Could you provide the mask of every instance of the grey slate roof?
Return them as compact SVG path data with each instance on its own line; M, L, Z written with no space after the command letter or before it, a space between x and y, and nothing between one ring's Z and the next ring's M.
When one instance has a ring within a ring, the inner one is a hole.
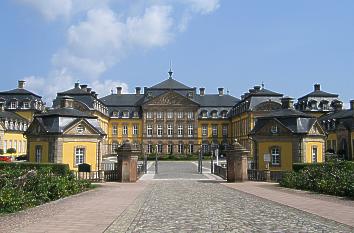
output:
M278 109L280 110L272 111L266 114L262 117L259 118L286 118L293 117L291 118L297 117L308 118L312 118L314 117L310 115L294 109Z
M94 119L98 118L78 110L71 108L59 108L57 109L53 109L45 113L37 115L39 117L57 116L73 117L88 118L94 118Z
M168 79L157 84L149 88L152 89L172 89L176 90L181 89L193 89L179 82L172 78L168 78Z
M217 94L207 94L203 96L197 95L195 97L195 101L202 107L232 107L241 100L238 99L230 95L224 95L220 96Z
M0 92L0 96L3 95L9 96L13 95L16 96L20 95L29 96L33 96L38 98L42 98L42 97L27 90L22 88L17 88L12 90Z
M340 96L337 94L333 94L319 90L318 90L311 92L308 94L304 96L299 98L299 100L305 99L311 97L328 97L337 98Z
M116 94L112 94L99 99L107 106L138 106L140 102L144 97L144 95L140 94L141 95L133 94L122 94L120 95Z
M0 111L0 119L10 119L19 121L24 122L29 122L26 119L17 114L13 112L7 111Z

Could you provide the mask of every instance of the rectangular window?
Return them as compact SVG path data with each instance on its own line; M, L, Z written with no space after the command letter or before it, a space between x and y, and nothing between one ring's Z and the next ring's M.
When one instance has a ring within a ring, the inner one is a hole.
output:
M194 119L194 113L192 112L188 112L188 119Z
M123 116L121 117L125 118L129 118L129 112L128 111L124 111L123 114Z
M178 127L178 137L182 137L183 135L183 127L184 126L180 125Z
M76 148L75 151L75 166L76 166L85 162L85 148Z
M40 161L41 163L42 153L42 146L38 145L36 145L35 148L35 161L39 163Z
M133 135L137 136L138 134L138 125L133 125Z
M318 150L316 146L313 146L312 149L312 163L317 163L317 161L318 157L317 159Z
M202 125L202 136L208 136L208 126L206 125Z
M128 136L128 126L127 125L123 125L123 129L122 134L126 136L127 134Z
M118 126L117 125L113 125L112 129L112 133L113 135L117 135L118 133Z
M172 154L173 152L173 145L172 144L168 144L168 154Z
M162 137L163 133L163 129L162 125L157 125L157 135L158 137Z
M153 153L153 148L152 144L148 144L147 151L148 155L149 154Z
M194 145L193 144L189 144L189 152L190 154L194 153Z
M4 140L4 144L3 147L4 153L7 153L7 140Z
M16 150L18 149L17 146L17 140L14 140L14 144L13 148L14 148L16 152L15 153L19 152Z
M30 103L28 102L24 102L23 105L24 110L25 109L29 109L30 107Z
M153 117L153 113L151 112L147 112L146 117L148 119L152 119Z
M153 130L152 125L147 125L147 136L150 137L152 136L153 132Z
M188 125L188 137L193 137L194 132L193 125Z
M224 125L222 129L222 133L225 138L228 134L228 126Z
M17 151L18 153L22 153L22 141L19 141L18 143L18 147Z
M272 165L280 165L280 149L278 148L272 148L271 151L271 161Z
M158 153L162 153L163 151L163 145L162 144L158 144L157 147Z
M17 102L16 101L12 101L10 104L10 108L12 109L16 109L17 107Z
M183 152L183 144L178 144L178 151L176 151L180 154L184 153Z
M173 112L167 112L167 117L168 119L172 119L173 117Z
M205 154L209 152L209 145L207 144L202 144L202 153Z
M212 135L214 136L218 136L218 126L216 125L212 125Z
M112 153L116 153L118 148L118 143L117 142L113 142L112 145Z
M182 112L177 112L177 117L178 119L182 119L184 115L184 113Z
M163 119L163 112L157 112L157 119Z
M168 137L172 137L173 135L173 127L170 123L167 127L167 133Z

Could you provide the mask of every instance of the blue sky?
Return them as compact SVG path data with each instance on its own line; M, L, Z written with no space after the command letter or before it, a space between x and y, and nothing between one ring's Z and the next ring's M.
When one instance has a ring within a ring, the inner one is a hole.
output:
M1 27L0 50L1 90L15 88L17 79L26 79L28 88L44 96L49 103L57 91L70 88L76 80L90 85L103 96L118 85L122 85L125 91L133 92L135 86L150 86L167 78L170 58L173 62L174 78L192 87L206 87L206 93L217 93L217 87L225 87L233 95L238 97L252 87L263 82L267 88L297 98L313 90L313 83L321 83L323 90L339 94L344 103L354 98L354 26L354 1L300 0L287 1L275 0L253 0L247 1L227 0L67 0L5 0L0 2L0 23Z

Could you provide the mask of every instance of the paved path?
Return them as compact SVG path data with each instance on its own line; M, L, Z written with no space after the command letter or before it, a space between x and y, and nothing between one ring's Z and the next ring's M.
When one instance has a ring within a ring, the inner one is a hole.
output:
M209 174L196 174L197 166L192 162L160 162L159 173L135 184L126 184L108 183L95 190L22 212L18 214L0 218L1 232L27 232L161 232L165 233L172 232L354 232L354 229L346 225L261 198L236 189L241 187L231 187ZM3 225L4 221L10 225Z

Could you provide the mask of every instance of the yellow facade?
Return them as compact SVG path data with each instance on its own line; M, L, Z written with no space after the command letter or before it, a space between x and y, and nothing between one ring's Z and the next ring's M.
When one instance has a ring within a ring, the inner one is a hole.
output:
M199 145L203 144L203 141L206 140L210 143L214 141L213 140L217 139L218 143L221 144L225 139L225 137L230 143L231 133L230 120L215 120L209 119L207 120L199 120L198 123L198 133L197 131L198 137L198 143ZM207 137L203 135L202 131L203 125L207 125ZM213 126L217 124L217 136L213 135ZM227 133L226 137L223 134L223 127L226 126L227 128Z
M255 120L254 119L254 114L251 112L244 112L234 117L231 119L232 131L232 138L233 138L237 139L239 143L249 150L252 151L252 143L249 139L249 134L252 130L253 129Z
M73 142L64 142L63 145L63 152L62 150L63 155L62 159L62 163L67 164L68 164L71 170L77 170L77 166L75 166L75 150L77 147L84 148L85 150L85 158L84 163L90 164L92 170L97 170L97 161L98 159L96 155L97 155L97 143L93 142L80 141L77 141Z
M36 147L39 146L41 146L42 150L42 155L40 161L37 161L37 162L44 163L48 163L49 161L49 143L46 141L38 141L34 142L29 142L28 149L29 147L29 161L32 162L36 162Z
M305 145L306 150L305 161L307 163L312 163L312 150L315 146L317 149L317 163L319 163L323 162L323 157L324 153L323 148L323 144L322 142L318 142L314 141L315 142L306 142Z
M338 149L337 142L337 134L335 132L332 132L328 133L326 145L326 150L334 150L332 151L337 152L337 147Z
M125 140L129 140L131 142L136 142L140 144L142 141L143 132L142 121L141 119L111 119L109 122L108 130L107 135L108 133L108 138L109 144L116 142L120 144ZM138 127L138 133L137 135L133 134L133 129L134 125ZM123 127L127 127L127 134L123 134ZM115 134L113 129L115 126L117 130Z
M32 122L32 121L34 117L34 113L35 115L34 111L15 111L16 113L30 122Z
M274 166L270 165L269 169L272 171L284 171L284 170L288 171L292 170L293 159L292 158L293 145L292 142L269 141L265 142L260 142L258 145L258 156L259 154L258 166L259 170L265 170L266 168L266 164L264 161L264 155L269 153L271 157L271 149L275 147L279 148L280 150L280 165L278 166Z
M22 132L10 131L6 131L5 130L2 144L2 148L4 151L4 155L8 156L13 155L11 156L16 156L23 155L27 153L27 147L26 145L27 141ZM7 153L8 148L9 149L12 148L16 149L16 153L12 154Z

